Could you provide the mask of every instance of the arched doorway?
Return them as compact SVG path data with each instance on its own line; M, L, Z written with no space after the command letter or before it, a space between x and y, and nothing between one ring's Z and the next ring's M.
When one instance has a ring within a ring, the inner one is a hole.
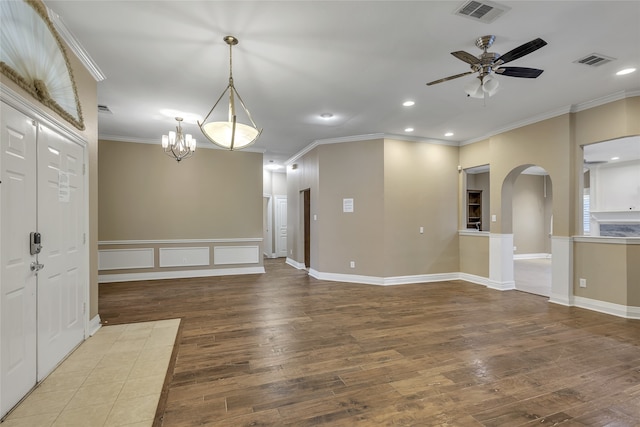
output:
M502 250L494 255L501 258L496 264L501 266L503 283L509 283L511 275L513 286L508 288L549 297L552 292L552 260L553 196L551 180L546 170L536 165L526 164L514 168L505 178L502 184L501 196L502 204L502 227L501 242Z

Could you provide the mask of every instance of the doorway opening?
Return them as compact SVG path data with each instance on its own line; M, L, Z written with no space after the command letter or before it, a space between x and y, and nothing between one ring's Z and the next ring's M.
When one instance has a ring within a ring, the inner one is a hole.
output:
M551 253L551 239L553 232L553 218L552 214L553 196L551 181L546 171L542 168L535 166L530 166L514 176L511 201L513 242L514 282L517 290L547 297L551 295L552 276Z
M304 256L304 260L305 268L308 269L310 268L310 230L311 223L310 204L310 189L302 190L303 196L303 236Z

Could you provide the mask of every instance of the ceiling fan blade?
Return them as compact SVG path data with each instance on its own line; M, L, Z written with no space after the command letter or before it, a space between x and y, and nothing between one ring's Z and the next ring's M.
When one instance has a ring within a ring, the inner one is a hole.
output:
M475 65L480 64L480 60L475 56L467 52L463 51L454 51L456 52L451 52L452 55L461 60L471 65Z
M544 70L532 68L520 67L501 67L494 70L497 74L506 76L524 78L537 78Z
M496 59L494 63L498 65L506 63L514 60L524 56L531 53L547 44L548 43L540 38L537 38L518 47L510 51Z
M427 83L428 86L447 81L451 80L470 74L474 73L473 71L469 71L467 72L447 77L437 80Z

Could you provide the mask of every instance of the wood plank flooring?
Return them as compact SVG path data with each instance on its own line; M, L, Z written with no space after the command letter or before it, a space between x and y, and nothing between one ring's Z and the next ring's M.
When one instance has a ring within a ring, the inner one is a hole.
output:
M111 324L174 318L182 318L174 368L167 383L166 400L161 401L155 425L161 426L527 426L640 426L640 320L627 320L586 310L549 304L546 298L517 291L499 292L461 281L382 287L315 280L279 260L265 260L267 274L108 284L100 285L99 306L102 321Z

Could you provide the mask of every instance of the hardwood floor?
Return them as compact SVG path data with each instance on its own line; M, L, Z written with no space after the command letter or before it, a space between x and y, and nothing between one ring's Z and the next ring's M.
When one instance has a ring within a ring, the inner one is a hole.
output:
M176 318L182 318L173 373L169 377L166 399L160 403L156 425L169 426L517 426L521 425L602 426L640 426L640 321L627 320L576 308L570 308L548 303L546 298L517 291L499 292L461 281L382 287L315 280L279 260L265 260L266 274L110 284L100 285L100 317L109 324Z

